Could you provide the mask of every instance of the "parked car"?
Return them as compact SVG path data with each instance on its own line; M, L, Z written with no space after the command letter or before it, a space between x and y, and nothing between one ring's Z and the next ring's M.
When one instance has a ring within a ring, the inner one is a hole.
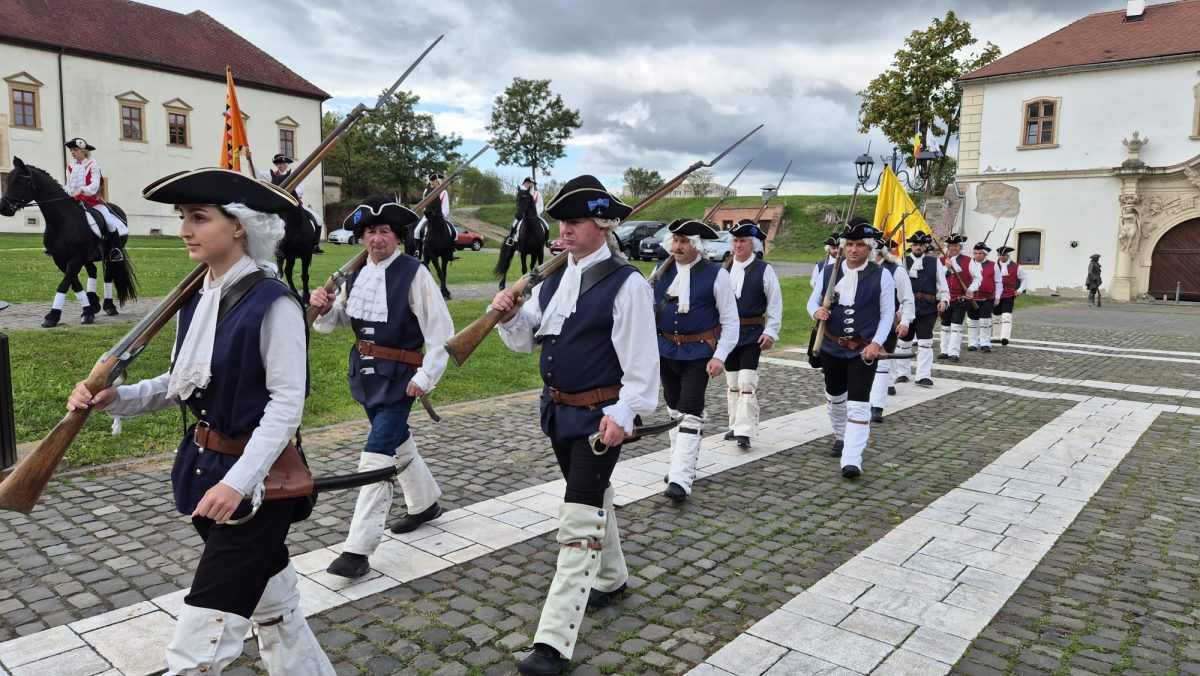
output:
M669 230L665 225L652 235L642 239L639 245L638 254L638 259L643 260L664 260L667 256L667 251L662 245L670 236Z
M456 249L461 250L469 248L473 251L479 251L483 247L484 237L478 233L476 233L463 226L453 225L457 234L455 243Z
M640 259L640 244L644 239L653 235L666 225L663 221L631 221L618 226L614 233L617 237L622 251L626 257L632 260Z
M711 240L703 240L703 244L706 257L714 261L723 261L732 255L732 236L730 232L726 230L718 233L718 238Z
M556 255L561 252L565 250L565 246L561 238L559 238L551 241L549 245L549 250L552 255Z
M350 229L342 228L329 233L328 240L329 242L335 244L356 244L358 240Z

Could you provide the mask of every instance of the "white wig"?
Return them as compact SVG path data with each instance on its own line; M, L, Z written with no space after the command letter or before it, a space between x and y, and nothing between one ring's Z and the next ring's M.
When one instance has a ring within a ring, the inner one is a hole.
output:
M279 215L254 210L241 203L231 203L220 206L222 210L240 222L246 232L245 245L246 254L257 264L261 265L272 259L285 232L285 223Z
M593 222L601 229L605 231L605 242L612 253L623 255L618 241L614 233L615 228L622 222L618 219L612 219L592 218Z

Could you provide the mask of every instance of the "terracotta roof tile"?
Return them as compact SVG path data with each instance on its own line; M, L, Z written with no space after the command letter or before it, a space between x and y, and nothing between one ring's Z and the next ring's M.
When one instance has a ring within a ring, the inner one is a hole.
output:
M178 70L193 75L224 80L226 65L232 69L236 82L324 100L329 95L202 11L183 14L126 0L5 0L3 18L0 22L0 41L41 46L57 51L61 45L69 53L138 64L157 69Z
M961 81L1066 67L1113 63L1150 58L1200 53L1200 0L1179 0L1181 1L1149 5L1141 20L1125 21L1125 10L1091 14L1037 41L962 77Z

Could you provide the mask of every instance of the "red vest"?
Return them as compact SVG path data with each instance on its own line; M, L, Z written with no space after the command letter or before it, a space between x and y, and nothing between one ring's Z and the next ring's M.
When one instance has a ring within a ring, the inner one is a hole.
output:
M986 300L994 298L997 270L994 261L986 260L981 264L982 270L982 280L979 288L977 294Z
M1019 284L1018 274L1019 266L1015 261L1010 260L1007 267L1008 272L1002 276L1002 292L1001 299L1016 297Z
M102 200L99 197L103 190L104 177L101 177L101 185L96 195L81 195L74 198L88 206L95 206L103 204ZM92 164L90 161L86 164L87 170L84 182L85 184L91 181ZM67 169L68 173L72 173L75 166L74 164L68 164Z
M946 279L952 301L964 298L966 289L961 285L964 284L968 287L973 283L969 265L971 261L970 257L960 254L954 259L960 270L958 274L951 270L947 259L943 257L942 261L946 268ZM962 280L962 284L958 283L960 275Z

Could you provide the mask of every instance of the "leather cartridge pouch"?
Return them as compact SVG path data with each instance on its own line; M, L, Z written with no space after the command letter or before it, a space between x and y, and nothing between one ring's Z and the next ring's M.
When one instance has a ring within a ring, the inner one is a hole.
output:
M295 443L290 440L270 469L264 481L265 500L277 500L313 494L313 476ZM195 443L203 450L213 451L236 457L241 456L251 436L232 438L205 424L197 424L194 435Z

